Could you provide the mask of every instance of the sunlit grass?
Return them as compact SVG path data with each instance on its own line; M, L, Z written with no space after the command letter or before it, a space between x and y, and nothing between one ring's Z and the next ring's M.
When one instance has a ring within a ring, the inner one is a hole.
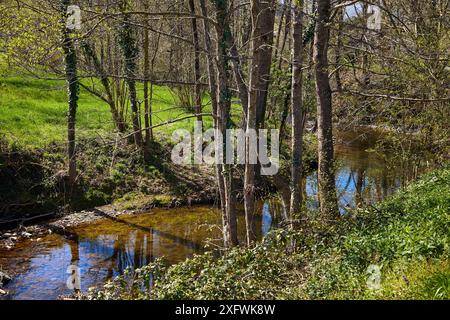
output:
M67 93L64 81L43 80L28 77L8 76L3 75L0 79L0 134L11 144L25 148L40 148L53 143L64 143L66 138L67 118ZM99 136L104 137L110 136L114 129L112 118L109 107L105 102L90 94L85 89L80 89L80 95L77 113L77 139ZM190 111L181 107L175 94L170 88L162 86L154 86L153 91L152 116L154 125L191 115ZM177 129L183 129L192 130L196 118L192 118L155 128L154 133L162 139L169 139L173 131ZM211 112L209 98L206 94L203 100L203 113ZM138 99L143 102L143 85L138 83ZM212 117L204 117L204 126L208 128L212 126ZM129 121L130 112L125 113Z
M443 259L420 259L412 261L399 261L393 267L383 274L382 288L378 291L371 292L370 298L399 299L413 299L446 300L450 299L450 261Z

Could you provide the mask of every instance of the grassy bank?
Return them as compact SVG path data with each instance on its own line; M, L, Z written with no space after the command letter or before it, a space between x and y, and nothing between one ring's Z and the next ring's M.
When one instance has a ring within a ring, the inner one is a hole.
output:
M67 194L62 179L67 166L66 146L67 128L67 94L64 81L38 79L11 74L5 66L0 64L0 213L4 219L20 218L24 213L29 216L51 211L64 206L73 195ZM155 128L154 132L156 140L152 147L152 157L146 163L138 151L124 140L118 140L113 126L111 113L107 104L80 88L80 96L77 114L77 146L78 168L77 188L75 197L71 199L72 209L82 209L114 202L119 202L127 207L147 207L149 198L160 197L171 199L181 196L204 201L214 194L211 184L209 168L175 167L170 160L171 143L170 138L173 130L180 128L193 129L194 118ZM167 86L153 86L153 125L159 124L188 115L190 111L181 107L175 92ZM138 84L138 99L143 100L143 85ZM205 125L211 126L211 118L204 117ZM205 96L205 113L209 107ZM127 111L127 122L131 113Z
M167 267L160 261L141 269L138 273L117 279L92 297L103 299L115 298L154 299L450 299L450 167L429 174L377 206L358 210L332 227L322 224L313 218L300 230L293 232L277 230L268 235L264 241L253 248L236 248L219 257L211 253L197 256L182 263ZM381 270L380 288L369 289L367 282L376 283L376 278L369 278L368 269L370 265L377 265ZM141 289L148 287L150 273L156 276L152 292Z
M43 148L54 143L60 144L65 142L67 129L67 95L64 82L20 77L4 77L0 77L0 136L3 135L7 142L21 149L30 149ZM83 139L95 137L109 137L114 129L111 113L107 104L81 88L80 93L79 106L77 112L77 139ZM190 112L180 107L176 95L170 88L162 86L154 86L153 113L153 124L155 125L184 116ZM192 118L163 127L155 128L155 135L170 135L172 131L178 128L190 129L193 125ZM143 101L143 93L142 86L138 85L139 100ZM210 118L205 118L206 126L211 124Z
M117 143L113 140L95 139L79 140L78 147L78 174L75 187L71 194L65 187L64 178L66 163L64 148L56 145L37 150L23 150L0 153L0 223L23 218L30 218L47 212L81 210L112 203L117 204L117 209L140 209L156 206L166 206L184 203L188 201L195 203L209 203L214 201L215 193L214 170L207 166L177 166L170 161L171 150L170 145L152 144L152 156L145 162L141 153L124 141Z

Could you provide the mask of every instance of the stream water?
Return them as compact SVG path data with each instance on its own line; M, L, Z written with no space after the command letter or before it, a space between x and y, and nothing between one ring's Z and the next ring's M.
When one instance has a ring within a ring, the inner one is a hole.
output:
M137 268L150 262L159 257L163 257L170 263L176 263L221 243L221 223L220 212L211 207L203 206L187 208L165 209L154 209L147 213L138 215L121 216L117 219L103 219L90 224L71 229L71 238L55 234L47 235L39 241L28 240L18 243L14 250L8 251L0 249L0 269L15 270L18 275L4 288L9 291L11 299L55 299L59 296L73 293L67 287L69 265L79 266L82 292L93 286L99 285L121 273L127 267ZM352 132L341 136L342 141L336 146L336 155L339 165L336 175L336 181L342 214L359 203L373 203L381 200L399 188L403 182L403 173L388 167L382 158L367 150L373 142L374 137ZM260 236L266 233L282 219L284 214L282 207L275 201L269 201L259 204L258 229ZM306 178L304 191L307 196L309 207L317 207L317 179L314 173ZM238 220L240 238L244 239L244 219L241 210Z

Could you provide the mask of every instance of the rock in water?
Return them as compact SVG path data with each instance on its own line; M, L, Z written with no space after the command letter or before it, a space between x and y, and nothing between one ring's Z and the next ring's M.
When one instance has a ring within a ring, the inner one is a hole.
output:
M11 281L12 280L11 277L4 273L0 271L0 288L4 285Z

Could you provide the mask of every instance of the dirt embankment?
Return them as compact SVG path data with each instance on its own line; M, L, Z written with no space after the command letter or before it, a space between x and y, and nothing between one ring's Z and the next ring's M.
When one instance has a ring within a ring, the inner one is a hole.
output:
M156 144L152 146L152 156L146 162L138 151L125 143L114 148L103 141L89 140L78 143L78 175L75 188L68 188L65 182L65 152L63 146L49 146L46 150L20 151L0 148L0 231L17 226L34 224L42 220L47 220L68 212L78 212L88 208L93 208L113 203L118 210L134 210L162 206L176 206L200 203L212 203L216 198L214 168L210 166L177 166L170 161L171 149L170 145L162 145Z

